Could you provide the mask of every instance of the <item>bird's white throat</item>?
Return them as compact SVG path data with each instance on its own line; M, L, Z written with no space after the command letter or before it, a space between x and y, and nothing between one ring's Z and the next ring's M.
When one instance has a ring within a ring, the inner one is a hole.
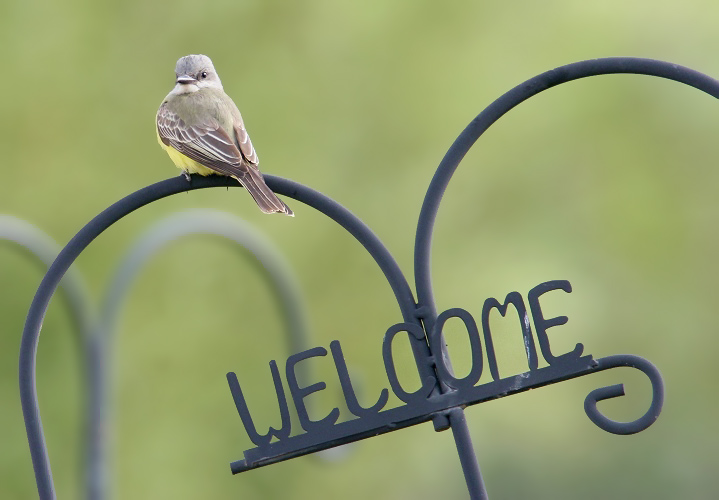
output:
M170 93L172 95L178 95L192 93L197 91L201 88L197 84L191 83L187 83L183 84L178 82Z

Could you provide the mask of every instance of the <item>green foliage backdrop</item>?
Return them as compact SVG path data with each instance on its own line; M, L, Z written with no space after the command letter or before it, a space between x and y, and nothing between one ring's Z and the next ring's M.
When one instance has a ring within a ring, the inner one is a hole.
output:
M226 89L242 111L264 171L300 181L338 200L376 230L412 281L412 245L417 216L428 181L452 140L481 109L509 88L542 71L582 59L620 55L658 58L719 76L719 6L713 1L604 2L254 1L4 1L0 6L0 150L0 212L26 218L64 244L96 213L127 194L178 172L155 142L154 115L172 85L175 60L191 52L212 56ZM548 314L569 316L570 323L551 332L558 353L580 341L595 357L625 352L646 357L659 366L666 380L666 409L654 427L633 437L612 436L594 427L582 413L583 397L595 387L626 381L629 397L602 405L614 419L633 419L648 407L649 383L629 369L588 377L467 409L467 417L490 496L497 498L708 498L718 489L717 366L716 303L717 299L719 104L710 97L674 82L628 75L598 77L553 88L508 114L479 141L456 172L440 211L433 250L433 269L438 308L464 307L478 317L483 300L553 279L570 279L574 293L552 295ZM150 262L125 305L116 346L117 388L112 488L115 498L393 498L464 498L466 491L450 433L435 433L428 424L358 443L336 463L306 457L232 477L228 465L251 446L236 413L223 375L236 370L260 423L274 419L268 361L287 358L277 308L260 273L227 247L199 236L175 245ZM134 238L157 218L184 208L209 207L230 211L261 228L291 262L306 298L315 346L338 339L368 402L387 384L381 365L381 337L401 316L379 271L355 241L330 221L295 202L296 219L262 215L243 191L215 189L171 197L131 215L95 241L77 262L98 301L117 262ZM0 246L0 498L34 498L35 487L17 393L17 351L25 314L42 273L11 247ZM39 347L39 395L59 498L81 498L81 372L68 316L60 299L52 301ZM504 374L520 370L515 323L496 321L497 343ZM313 367L329 389L312 397L319 417L339 403L340 392L330 359L322 358ZM450 349L460 372L468 368L463 336L449 332ZM402 378L414 384L409 355Z

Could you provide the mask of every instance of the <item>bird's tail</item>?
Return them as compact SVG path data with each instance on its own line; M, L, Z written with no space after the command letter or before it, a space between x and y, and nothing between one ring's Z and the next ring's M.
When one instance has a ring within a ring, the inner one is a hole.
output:
M236 179L243 185L253 198L262 212L267 213L283 213L289 216L294 216L293 212L284 202L280 200L270 188L266 184L260 172L255 168L250 167L245 175L237 176Z

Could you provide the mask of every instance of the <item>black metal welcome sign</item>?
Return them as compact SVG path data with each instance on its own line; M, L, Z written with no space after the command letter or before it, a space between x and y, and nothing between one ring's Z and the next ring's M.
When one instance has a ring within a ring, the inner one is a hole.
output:
M330 342L329 349L319 346L290 356L284 363L285 385L276 361L270 361L270 373L274 383L281 425L262 434L253 419L235 373L227 374L230 390L245 430L256 447L244 452L244 459L230 464L235 473L431 420L436 430L451 429L471 498L487 498L465 418L464 408L477 403L618 366L634 367L646 374L652 383L653 396L649 409L641 418L629 423L610 421L595 408L599 400L623 395L622 384L593 390L585 399L585 412L597 426L612 433L627 434L643 430L657 419L663 403L663 383L657 370L646 360L629 354L593 359L579 342L570 352L553 352L549 341L551 329L567 322L564 316L546 318L542 310L542 297L549 293L571 293L571 284L565 280L546 281L523 294L511 292L501 301L495 298L485 299L479 320L459 307L437 313L431 286L430 255L433 227L442 196L458 164L480 135L512 108L539 92L566 82L597 75L627 73L655 76L684 83L719 98L719 82L701 73L666 62L634 58L604 58L566 65L539 75L510 90L482 111L461 133L442 160L428 188L418 220L414 255L416 298L393 257L369 228L341 205L307 186L282 178L266 175L270 189L306 204L333 219L357 239L372 256L391 286L403 320L389 327L380 343L389 389L384 388L367 407L359 402L338 340ZM20 348L20 385L21 401L40 498L56 498L36 394L36 354L42 322L50 301L64 273L87 246L114 222L148 203L188 190L229 185L226 177L193 177L189 183L182 176L155 183L122 199L95 217L65 246L42 280L29 311ZM316 357L329 355L333 359L348 409L356 418L338 423L339 412L336 408L318 420L311 419L304 400L308 395L326 388L322 380L303 387L297 377L297 368ZM496 358L488 319L494 310L503 316L516 313L526 352L527 372L502 378ZM444 347L443 328L454 317L464 324L471 348L472 365L468 375L456 378ZM399 383L392 355L392 342L401 333L409 338L421 384L419 389L410 393ZM297 411L302 432L293 435L288 411L291 403ZM391 390L405 404L385 410ZM477 386L484 369L489 369L491 381ZM547 364L540 366L539 355Z
M589 355L583 355L583 347L580 343L570 352L557 355L551 351L547 329L567 323L567 317L544 318L539 299L544 293L554 290L572 291L568 281L551 281L538 285L528 292L528 298L541 354L549 366L538 368L537 352L526 305L521 294L514 292L508 294L503 304L491 297L484 302L481 321L483 336L479 332L476 321L467 310L458 308L446 310L439 315L428 337L429 343L424 350L424 372L433 372L437 375L425 377L420 388L412 393L404 391L397 377L391 346L396 333L405 332L414 340L425 344L425 331L416 323L398 323L388 328L381 346L388 381L394 393L405 405L382 411L388 401L388 390L383 388L372 407L362 407L358 401L344 358L340 342L336 340L330 343L330 350L348 409L357 418L337 424L341 410L335 408L320 420L311 420L303 398L326 387L322 380L304 388L298 384L296 368L299 363L315 357L329 355L325 347L316 347L291 356L286 360L285 371L288 389L304 433L290 437L291 423L287 397L276 362L269 361L282 423L279 429L270 428L266 434L258 433L235 373L230 372L227 376L234 401L248 435L257 448L245 451L245 459L231 463L233 474L246 470L431 420L438 431L449 429L452 412L464 407L552 383L619 366L634 366L648 375L653 387L654 395L650 408L645 415L636 421L627 423L610 421L596 410L596 401L624 394L621 384L591 392L586 401L588 416L601 428L617 434L628 434L641 431L653 423L661 411L663 392L662 380L658 372L649 362L634 356L612 356L596 360ZM516 309L527 356L528 372L501 379L494 351L488 315L495 307L504 317L510 305ZM445 322L451 318L459 318L465 325L471 347L472 366L468 374L460 379L455 377L444 354L442 331ZM492 382L477 386L483 370L482 337L484 341Z

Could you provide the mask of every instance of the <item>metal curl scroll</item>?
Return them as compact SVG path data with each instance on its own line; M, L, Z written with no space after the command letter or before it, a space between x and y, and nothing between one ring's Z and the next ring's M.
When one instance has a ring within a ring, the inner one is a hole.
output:
M614 434L627 435L643 431L654 423L660 415L663 406L664 396L664 388L662 378L657 368L650 362L640 357L631 355L613 355L596 360L596 372L617 367L631 367L641 370L649 379L652 386L652 399L649 408L646 413L636 420L628 422L621 422L610 419L603 415L597 408L596 402L625 395L623 384L618 384L597 389L590 392L585 399L584 406L585 411L590 420L601 429Z

